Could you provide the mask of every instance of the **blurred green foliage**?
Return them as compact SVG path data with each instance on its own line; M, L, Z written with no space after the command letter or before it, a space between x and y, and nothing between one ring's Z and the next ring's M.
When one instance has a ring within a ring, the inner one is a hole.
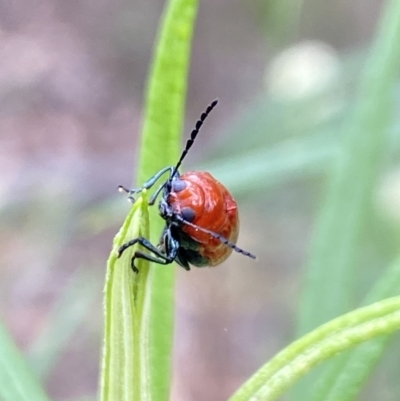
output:
M273 203L283 216L290 204L291 211L300 210L307 220L314 221L322 205L328 217L317 218L316 245L310 250L309 275L302 311L293 313L293 319L301 320L298 332L306 332L327 319L359 305L376 282L381 278L388 284L398 283L399 219L389 206L400 202L395 190L400 184L393 179L390 191L385 195L385 180L398 170L400 144L398 102L398 49L399 37L396 31L400 13L394 0L387 7L394 7L382 23L373 51L356 49L337 57L338 71L324 87L302 96L282 96L260 84L260 90L247 101L238 102L237 112L213 140L201 162L190 167L209 170L233 192L245 209L256 209L258 227L254 227L255 246L262 250L266 231L270 229L267 224L268 207ZM48 253L44 264L49 270L66 256L61 249L74 240L84 241L108 230L113 232L127 212L121 205L121 197L116 195L105 200L92 202L76 202L51 191L41 191L4 202L0 211L0 221L4 232L11 231L16 224L24 234L39 224L41 231L33 234L44 242ZM313 400L326 399L330 394L346 394L346 400L356 399L362 386L387 349L387 354L362 397L367 400L379 395L381 400L394 400L399 393L398 343L385 338L332 361L318 385L314 376L292 395L296 400L311 399L309 394L318 388ZM42 334L35 337L29 346L33 370L46 382L50 377L57 360L62 358L72 341L74 333L89 318L85 312L98 293L84 290L89 277L78 269L68 285L60 290L58 303L48 315ZM297 2L256 2L257 15L275 54L292 42L302 29L302 17L316 2ZM32 388L39 389L30 372L6 333L0 344L0 350L13 351L1 361L11 363L3 371L18 372L19 382L32 383ZM385 296L398 294L397 287L389 289L367 299L371 302ZM14 401L20 399L15 387L3 400ZM11 383L8 376L0 376L0 386L4 389ZM76 314L74 297L78 297L82 309ZM343 379L343 369L357 369ZM90 264L103 265L97 254ZM103 279L102 271L92 279L98 283ZM32 400L34 391L27 385L26 390ZM326 179L331 181L326 201ZM293 310L297 303L296 294L292 293ZM297 260L296 269L300 270L303 260ZM363 80L360 90L358 85L360 74ZM349 384L349 376L358 382ZM364 369L357 368L361 360ZM383 381L386 387L380 392Z

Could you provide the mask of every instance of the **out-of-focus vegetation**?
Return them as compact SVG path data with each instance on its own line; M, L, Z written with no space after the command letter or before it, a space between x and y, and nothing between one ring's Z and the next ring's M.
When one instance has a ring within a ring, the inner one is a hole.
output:
M306 1L261 1L248 2L202 1L195 34L187 107L186 134L208 102L218 96L221 105L207 122L186 166L209 170L229 187L240 202L241 220L240 245L258 255L258 264L235 254L219 269L178 270L173 400L226 400L249 376L295 336L299 301L303 296L305 268L321 207L325 202L331 169L343 156L343 139L357 103L363 97L359 84L370 53L380 11L379 2L360 0L345 3ZM1 11L0 68L0 163L2 174L0 189L0 311L3 322L54 400L95 400L102 333L102 287L112 239L130 207L123 197L115 194L118 184L130 185L135 172L143 90L153 41L163 5L162 1L100 2L89 0L78 3L42 0L39 5L20 1L4 4ZM350 225L357 240L353 249L349 290L342 311L358 307L389 264L397 257L399 246L399 115L396 102L387 104L392 113L383 130L372 134L389 136L372 185L357 226ZM364 400L393 400L399 395L398 339L394 339L359 397ZM344 301L340 292L329 295L329 303L323 302L324 291L320 302L333 310ZM0 354L19 357L4 333ZM308 392L306 380L302 391L292 393L293 400ZM383 107L378 98L368 98L369 106ZM366 158L358 168L368 173L370 159ZM2 384L11 379L0 374ZM362 139L354 148L366 145ZM302 323L303 331L313 327Z

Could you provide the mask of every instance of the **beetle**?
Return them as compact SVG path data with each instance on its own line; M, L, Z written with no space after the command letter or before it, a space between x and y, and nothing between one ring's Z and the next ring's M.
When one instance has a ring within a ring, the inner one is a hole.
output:
M135 264L135 259L140 258L163 265L167 265L175 261L186 270L190 270L190 265L198 267L217 266L229 257L233 250L251 258L256 258L253 254L236 246L239 230L239 218L237 205L235 200L226 188L208 172L190 171L180 174L178 170L193 144L205 120L217 104L219 100L214 100L201 115L194 128L176 165L165 167L153 176L139 188L129 189L123 186L119 186L120 192L126 192L130 201L135 203L135 196L144 190L152 188L162 176L168 173L168 177L156 190L149 200L149 206L154 205L161 192L162 194L159 204L159 213L166 223L159 243L156 247L147 238L139 237L131 240L122 245L118 251L118 258L122 255L126 249L136 244L140 245L148 251L136 250L131 261L131 266L134 272L139 272Z

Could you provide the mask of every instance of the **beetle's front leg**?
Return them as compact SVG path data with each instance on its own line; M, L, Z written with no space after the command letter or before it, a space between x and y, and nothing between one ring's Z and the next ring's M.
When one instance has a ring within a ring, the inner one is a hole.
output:
M128 194L129 196L128 198L133 204L136 200L134 196L140 193L145 189L149 189L157 182L159 178L167 172L169 171L171 175L173 168L174 167L169 166L164 168L157 173L144 183L142 187L137 188L129 189L121 185L118 188L120 192L124 192ZM152 197L152 201L151 206L155 201L155 199L158 195L164 186L166 184L162 184L158 190L156 192L157 195Z

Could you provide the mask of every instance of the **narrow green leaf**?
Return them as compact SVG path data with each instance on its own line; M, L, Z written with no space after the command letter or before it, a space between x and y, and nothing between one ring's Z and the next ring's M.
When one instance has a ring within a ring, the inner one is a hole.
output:
M349 309L351 296L354 286L354 277L359 241L374 186L386 152L388 140L388 123L394 109L394 90L400 64L400 2L391 0L388 3L360 85L359 98L355 108L353 117L346 126L343 139L343 146L331 178L326 201L317 225L316 233L306 273L306 286L299 314L299 332L304 333L321 323Z
M0 321L0 401L48 401L49 399L40 385L36 377L34 377L26 362L4 326Z
M237 195L242 195L272 187L277 184L282 184L297 177L302 179L309 171L321 173L328 168L333 160L337 158L340 151L337 141L333 139L331 135L313 135L287 140L266 148L262 148L229 158L222 159L216 162L210 162L198 168L201 170L210 171L233 192Z
M173 336L173 311L175 268L156 265L149 267L147 262L140 261L138 266L140 271L137 277L132 277L129 266L129 257L135 249L131 249L120 261L115 261L115 250L110 259L106 291L106 313L105 350L103 364L102 401L128 400L169 401L171 374L171 360ZM147 91L138 178L138 186L142 185L146 180L163 167L174 164L178 158L181 140L192 34L197 10L197 0L170 0L166 6L156 45ZM158 242L163 226L156 207L149 208L151 227L150 233L140 225L146 223L147 209L146 200L138 200L123 226L121 233L114 245L114 250L125 241L140 235L150 238L153 243ZM130 291L137 295L129 297ZM119 269L127 273L116 273ZM124 312L117 312L120 307ZM132 223L134 227L128 229Z
M270 401L275 400L294 384L298 380L315 366L339 353L360 343L384 334L389 334L400 329L400 296L398 296L358 309L333 320L325 324L291 344L277 355L250 378L228 401Z
M375 185L385 159L389 141L389 123L394 110L395 89L400 63L400 3L395 0L390 0L385 7L376 38L360 83L359 98L355 105L353 116L345 126L341 150L332 174L328 189L327 197L318 222L313 245L306 271L305 290L300 304L298 328L298 333L302 334L324 322L350 309L356 281L355 271L361 234L365 226L366 219ZM301 400L309 399L314 392L319 373L315 371L305 379L294 390L295 399Z
M139 273L135 276L132 270L130 261L137 246L130 247L118 260L117 253L120 246L132 238L143 236L147 237L149 233L148 208L146 196L144 195L137 200L118 234L114 240L113 251L109 257L105 290L105 324L103 361L101 383L101 400L106 401L118 400L126 401L150 399L151 392L148 377L148 350L142 341L142 332L147 329L144 323L145 306L143 289L147 279L149 268L149 263L141 259L137 261Z
M360 391L364 383L386 349L390 342L391 337L385 336L364 344L353 351L344 355L337 360L332 365L315 388L313 401L335 401L339 399L342 401L349 401L354 399ZM400 291L400 256L389 266L384 274L364 300L364 304L368 304L392 296L399 295Z
M151 70L146 99L139 168L138 183L142 184L152 175L167 165L172 165L176 162L180 152L180 147L183 126L189 62L190 58L191 42L198 4L198 0L170 0L167 4L155 51L154 59ZM160 224L153 230L159 235Z
M153 63L147 93L138 179L139 185L160 169L166 166L175 164L180 152L187 86L187 82L192 38L198 4L198 0L170 0L166 8ZM175 268L153 265L150 270L146 286L148 306L147 322L150 372L152 391L152 401L167 401L169 397L171 377L171 360L173 340L174 296ZM164 222L160 219L156 207L150 211L151 227L150 237L153 242L158 242L162 231Z
M180 152L187 86L187 81L191 49L191 44L198 4L198 0L170 0L167 5L156 49L148 86L138 179L139 186L152 175L165 166L175 164ZM147 321L150 374L153 401L167 401L169 397L171 377L171 361L173 340L174 294L175 269L169 266L165 267L154 264L150 270L146 287L146 298L148 302ZM159 217L157 208L152 208L150 212L151 226L150 237L152 241L157 243L161 234L164 223Z

